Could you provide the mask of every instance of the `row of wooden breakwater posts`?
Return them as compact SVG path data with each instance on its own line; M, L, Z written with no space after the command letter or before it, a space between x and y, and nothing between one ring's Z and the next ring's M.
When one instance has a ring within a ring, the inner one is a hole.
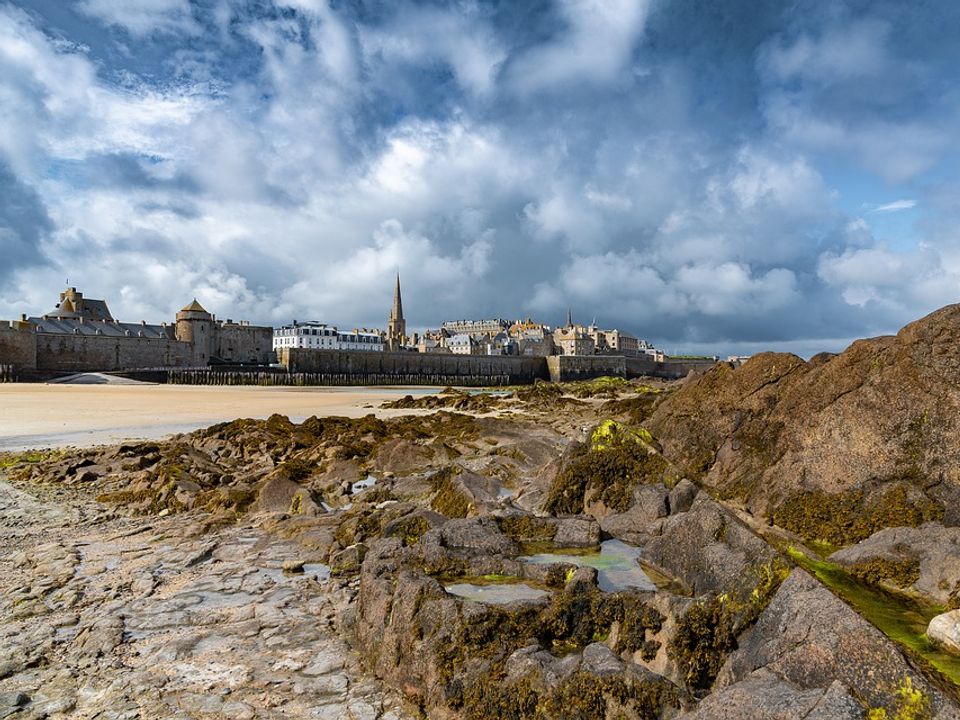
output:
M166 382L170 384L227 386L231 385L282 386L347 386L392 385L462 386L502 386L516 384L508 374L495 375L395 374L360 373L325 373L199 369L171 369L166 371Z

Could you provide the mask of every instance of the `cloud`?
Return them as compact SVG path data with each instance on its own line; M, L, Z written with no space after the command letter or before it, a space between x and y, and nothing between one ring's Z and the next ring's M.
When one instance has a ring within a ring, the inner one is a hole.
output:
M6 280L16 270L36 266L47 262L41 245L53 228L53 224L47 213L46 207L37 192L16 177L8 165L0 161L0 258L0 282Z
M401 3L395 6L394 13L385 24L362 30L362 43L367 62L376 64L382 68L397 64L420 66L440 63L450 68L460 86L467 92L484 98L494 90L498 72L508 53L479 9L471 5L454 9L440 9Z
M677 348L805 348L884 331L953 299L960 269L960 185L954 156L960 108L954 67L960 44L946 29L960 13L947 1L924 6L721 3L708 15L695 0L575 3L330 3L323 0L219 0L215 3L85 0L66 12L0 6L0 188L6 265L0 272L0 317L47 308L65 276L93 296L105 296L118 317L166 319L195 294L219 314L275 323L309 317L349 326L383 324L399 265L411 326L434 326L448 317L533 315L559 322L566 308ZM890 247L875 239L867 219L910 209L910 236ZM903 198L877 207L863 204L870 197Z
M173 34L180 33L196 34L200 29L193 20L189 0L81 0L76 4L76 9L108 25L121 27L136 37L143 37L153 33Z
M901 199L889 203L880 205L872 209L872 212L889 213L912 209L917 206L917 202L912 199Z
M650 6L650 0L590 0L586 2L566 0L558 4L557 11L564 29L548 42L534 46L519 55L510 67L510 79L515 88L521 92L556 89L568 83L586 82L603 84L616 81L629 65L634 44L641 35Z

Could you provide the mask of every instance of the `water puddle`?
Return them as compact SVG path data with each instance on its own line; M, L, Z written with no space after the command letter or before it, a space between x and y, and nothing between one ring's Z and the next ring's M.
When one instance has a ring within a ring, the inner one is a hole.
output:
M303 574L307 576L312 576L318 581L327 581L330 577L330 569L328 565L317 563L309 563L303 565Z
M376 478L370 474L366 479L352 483L351 488L351 493L356 494L375 486L377 482Z
M598 585L602 591L611 592L627 589L634 589L655 591L657 587L639 565L640 549L615 539L602 542L600 552L591 552L587 553L571 552L543 553L519 557L520 561L538 564L564 563L595 568L598 572Z
M517 601L524 601L535 600L550 596L550 591L538 589L522 583L510 583L477 585L472 583L463 582L446 585L445 590L449 593L470 600L490 604L506 604Z

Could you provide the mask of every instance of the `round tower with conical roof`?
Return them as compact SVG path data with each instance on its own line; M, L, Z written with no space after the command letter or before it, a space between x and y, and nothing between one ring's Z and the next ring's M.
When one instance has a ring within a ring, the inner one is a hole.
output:
M210 358L210 353L213 342L214 328L214 318L199 303L195 297L192 302L179 311L176 316L176 337L178 341L193 344L193 360L196 365L206 365Z

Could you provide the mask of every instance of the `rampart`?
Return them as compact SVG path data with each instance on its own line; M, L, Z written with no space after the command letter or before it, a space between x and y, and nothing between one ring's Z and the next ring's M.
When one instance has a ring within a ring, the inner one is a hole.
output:
M171 338L109 337L90 335L79 335L36 333L36 369L41 370L79 372L106 372L138 367L181 366L193 364L192 344L178 342Z
M541 357L473 356L442 354L425 354L409 352L388 352L342 351L290 348L283 348L278 351L280 364L291 373L330 378L332 384L417 384L440 385L498 385L529 384L538 379L549 379L545 359Z
M632 357L616 356L550 356L545 359L548 369L549 378L554 382L590 379L602 376L612 376L630 378L649 376L667 379L678 379L686 376L691 372L698 373L706 371L717 362L712 359L694 359L668 358L663 361L657 361L649 356Z
M14 370L32 369L36 367L37 352L36 341L36 334L32 325L15 321L9 322L0 321L0 363Z

